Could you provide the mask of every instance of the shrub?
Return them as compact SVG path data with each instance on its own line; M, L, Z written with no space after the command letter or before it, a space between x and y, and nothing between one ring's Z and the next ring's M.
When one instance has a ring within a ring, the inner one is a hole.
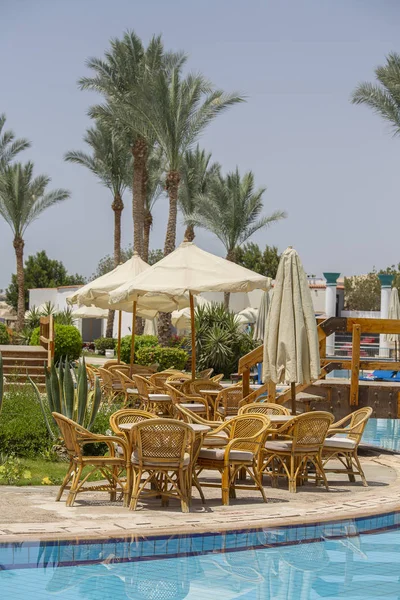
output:
M54 443L51 438L47 429L40 404L36 398L32 389L27 386L20 386L16 385L7 392L4 396L2 411L0 421L0 453L7 455L13 455L25 457L33 457L43 451L47 451ZM50 414L47 418L51 419Z
M176 335L172 335L168 341L168 347L185 349L188 347L190 347L190 343L189 339L185 336L181 336L174 334Z
M102 355L105 355L105 351L108 349L115 349L117 340L113 339L115 338L110 338L102 337L95 340L94 341L95 347L97 352Z
M184 369L188 360L188 353L182 349L157 346L153 347L147 346L141 346L135 354L135 362L141 365L148 366L154 363L158 363L160 371L170 368L174 368L180 370Z
M7 327L2 323L0 323L0 344L2 345L6 345L10 344L10 338Z
M82 350L82 338L80 333L76 327L70 325L54 324L55 338L55 351L54 360L57 364L61 357L67 357L71 360L76 360L80 357ZM32 333L30 340L30 345L40 345L39 336L39 328L35 328Z
M136 335L135 338L135 354L140 348L145 347L154 347L158 345L158 340L156 336L148 335ZM131 335L127 335L122 338L121 343L121 360L127 363L131 362L130 361L131 345Z

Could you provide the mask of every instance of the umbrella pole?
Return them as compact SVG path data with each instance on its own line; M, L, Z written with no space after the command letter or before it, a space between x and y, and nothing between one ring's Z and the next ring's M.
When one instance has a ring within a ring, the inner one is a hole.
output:
M122 311L118 311L119 316L118 319L118 331L117 350L117 357L118 363L120 363L121 349L121 339L122 319Z
M291 407L292 415L296 415L296 384L295 382L291 382Z
M136 316L137 300L133 301L132 321L131 332L131 342L130 363L130 377L132 377L132 373L134 361L135 343L135 334Z
M196 370L196 358L195 337L195 333L194 310L194 299L192 294L190 291L189 295L190 305L191 327L191 346L192 352L191 365L191 369L192 379L195 380Z

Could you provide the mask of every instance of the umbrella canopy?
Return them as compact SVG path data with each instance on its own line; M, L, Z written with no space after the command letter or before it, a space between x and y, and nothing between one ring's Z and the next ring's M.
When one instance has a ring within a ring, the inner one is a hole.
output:
M265 334L265 326L270 306L271 300L270 292L264 292L262 296L255 323L253 334L253 340L260 341L264 340Z
M94 306L82 306L72 312L72 317L79 319L89 318L100 319L107 319L108 315L108 311Z
M130 301L146 294L146 303L156 305L166 296L176 303L175 309L180 309L187 305L187 293L197 294L208 291L231 292L246 292L255 289L269 289L271 280L232 262L200 249L193 242L183 242L178 248L135 278L110 293L111 304Z
M238 321L243 324L253 324L255 323L257 319L258 309L250 307L249 307L240 311L236 316Z
M191 325L191 319L190 308L187 307L182 309L172 312L171 317L171 321L173 326L180 330L190 329ZM194 305L203 307L204 306L209 306L213 303L206 299L201 296L196 296L194 300Z
M388 318L393 319L400 320L400 304L398 292L397 288L392 288L391 293L389 304L388 313ZM400 338L399 334L386 334L386 341L399 343Z
M307 277L297 253L293 248L289 247L282 255L279 265L274 287L274 291L266 324L264 342L263 377L265 382L300 384L307 383L318 378L320 373L320 364L318 334L316 320L311 295L308 284Z

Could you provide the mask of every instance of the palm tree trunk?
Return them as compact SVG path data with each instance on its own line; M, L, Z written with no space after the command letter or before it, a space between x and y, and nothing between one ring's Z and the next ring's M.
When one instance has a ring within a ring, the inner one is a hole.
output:
M124 206L122 199L119 193L114 195L114 200L112 204L112 209L114 212L114 268L120 264L121 260L121 219ZM115 311L109 309L108 314L106 330L106 338L113 338L113 329L114 325Z
M226 254L226 259L232 262L236 262L235 259L235 253L233 249L229 249L227 255ZM230 292L224 292L224 305L227 310L229 310L230 294Z
M21 331L24 325L25 307L25 298L24 277L23 256L24 242L21 236L15 236L13 243L14 247L16 256L17 278L18 293L17 316L16 331Z
M150 235L150 231L152 226L153 220L151 212L146 208L144 218L144 240L143 255L143 259L147 264L149 257L149 249Z
M186 229L184 235L184 239L188 241L188 242L192 242L195 238L194 224L188 224L186 227Z
M138 253L141 258L143 254L143 236L144 214L144 209L145 193L147 182L147 143L144 138L138 137L132 148L132 153L134 158L133 173L133 194L132 211L134 231L133 248Z
M166 184L166 188L169 198L169 214L164 249L164 257L170 253L175 249L176 239L177 213L177 207L178 191L180 179L180 173L177 171L170 171L167 175ZM160 313L158 324L158 336L160 344L165 346L170 338L171 336L171 314L164 313Z

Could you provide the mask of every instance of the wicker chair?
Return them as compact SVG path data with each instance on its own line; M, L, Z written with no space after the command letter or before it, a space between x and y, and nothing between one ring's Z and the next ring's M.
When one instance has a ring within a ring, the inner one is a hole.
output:
M259 402L255 402L244 405L240 408L238 414L242 414L255 413L267 415L290 415L290 411L283 406L275 403Z
M347 473L350 482L355 482L355 475L360 475L364 487L368 486L363 470L358 457L358 447L367 423L373 411L371 407L364 407L359 409L333 424L330 428L322 450L322 460L324 468L326 472L341 473ZM343 465L344 469L336 468L327 469L326 464L333 459L337 459ZM342 434L340 436L335 434Z
M241 385L236 386L231 386L220 391L215 402L215 408L214 419L219 417L223 419L232 416L237 416L240 407L243 400L243 389Z
M213 368L209 368L199 372L197 375L198 379L210 379L211 376L214 370Z
M188 396L179 390L169 383L166 382L164 387L166 392L171 398L174 406L182 404L186 408L208 419L209 417L208 401L201 396Z
M86 371L90 389L94 389L96 377L98 377L97 373L93 370L90 366L86 365Z
M182 393L189 394L202 395L200 390L220 390L222 389L221 385L208 379L196 379L184 383L182 387Z
M155 389L161 393L164 393L165 389L165 384L170 377L173 376L183 375L182 373L174 371L165 370L154 374L150 376L149 380Z
M120 429L119 425L122 424L133 423L137 423L150 418L155 418L153 414L146 411L134 409L121 409L113 413L110 417L110 425L112 430L116 435L126 437L129 439L129 432L124 430Z
M137 403L141 402L138 392L135 386L135 382L129 376L125 371L121 371L118 369L112 371L117 376L122 387L122 390L124 394L124 404L127 404L129 398L133 398Z
M75 422L61 414L54 412L52 414L61 432L69 457L70 461L67 473L57 494L56 501L60 500L64 490L68 489L69 493L66 503L68 507L73 505L77 494L86 491L109 491L111 501L116 499L117 488L121 489L124 499L124 505L128 506L131 483L131 464L127 442L120 437L93 434ZM101 442L107 444L109 451L109 456L83 456L82 446L87 443L94 443ZM89 477L98 470L108 480L108 484L100 483L96 485L84 486ZM114 444L118 444L122 450L122 456L115 456L115 448ZM84 467L90 467L89 473L82 474ZM126 479L121 478L121 474L126 469Z
M132 495L129 508L136 511L138 500L143 492L147 496L162 496L163 501L170 497L180 498L182 512L188 512L190 500L191 458L191 450L194 440L194 433L189 425L180 421L168 419L151 419L136 424L132 430L135 450L132 455L132 462L133 478ZM144 489L149 483L153 484L153 489Z
M122 384L118 381L114 381L112 375L108 370L103 368L99 368L99 372L101 379L103 392L110 402L117 396L123 392Z
M142 405L143 409L157 416L172 416L173 412L173 403L171 397L164 392L160 393L159 389L154 387L150 381L138 375L133 375L132 378L136 385Z
M224 374L218 374L210 378L210 381L212 381L216 383L220 383L220 381L224 378Z
M139 396L145 410L150 404L149 393L155 393L155 390L152 384L145 378L139 375L132 375L132 380L136 389L138 390Z
M314 465L316 472L316 479L321 478L327 490L329 489L322 462L322 449L329 428L335 418L330 413L315 411L297 416L281 427L274 430L274 434L278 436L277 440L267 441L261 453L260 472L270 474L272 481L272 485L276 487L278 476L288 477L289 485L289 492L296 493L296 484L298 476L303 479L307 477L307 465L310 461Z
M107 369L107 370L113 374L118 370L119 371L127 374L128 376L130 372L130 367L129 365L121 364L117 363L119 364L114 364L109 366Z
M262 484L261 474L258 467L260 450L264 445L270 423L269 419L263 415L250 414L234 417L221 425L219 429L214 430L214 435L224 430L229 431L228 444L223 448L202 448L197 461L196 476L200 474L202 470L216 470L222 474L222 505L229 505L229 497L235 497L235 489L257 489L261 492L264 501L267 501ZM245 470L255 484L254 488L248 485L242 486L236 484L237 476L241 469ZM221 487L217 484L202 483L203 487Z
M102 365L102 368L107 369L109 369L109 367L117 365L125 365L126 363L122 361L118 361L118 359L111 359L107 361Z
M204 425L211 428L211 432L206 434L203 443L203 447L225 447L229 440L229 435L227 432L230 426L229 422L226 423L226 428L221 429L221 421L210 421L193 412L182 404L177 404L175 407L175 417L186 423ZM213 434L215 430L219 430L217 434Z

